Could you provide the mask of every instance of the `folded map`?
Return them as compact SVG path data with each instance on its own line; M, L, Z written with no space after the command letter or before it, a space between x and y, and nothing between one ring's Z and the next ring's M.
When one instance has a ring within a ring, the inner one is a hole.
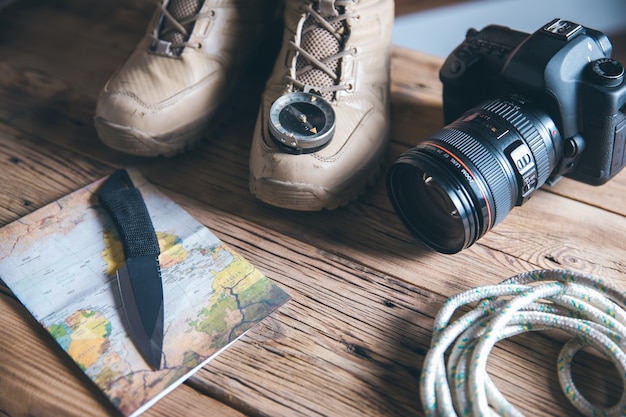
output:
M119 294L116 272L125 262L121 243L115 228L103 208L99 206L96 193L104 178L84 187L0 229L0 278L81 369L100 389L124 416L134 416L140 414L198 370L257 323L287 301L289 297L258 270L134 170L129 170L132 180L143 196L157 234L161 251L160 260L164 291L165 321L162 370L155 371L145 362L128 335L126 321Z

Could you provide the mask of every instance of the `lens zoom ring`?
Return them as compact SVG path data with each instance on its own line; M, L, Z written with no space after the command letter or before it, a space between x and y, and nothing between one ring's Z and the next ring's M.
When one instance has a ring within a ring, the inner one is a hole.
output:
M491 191L492 198L495 208L495 214L493 223L487 226L487 229L496 224L508 214L514 205L513 196L511 192L511 188L507 181L508 176L496 159L493 154L486 149L483 144L471 136L457 129L450 128L441 131L434 137L452 146L459 152L459 155L464 155L475 165L477 169L483 176L484 182L477 180L481 188L485 186Z
M530 149L536 164L538 184L544 184L548 178L550 173L550 165L549 152L544 141L536 127L535 123L527 118L525 114L517 107L506 101L496 100L483 104L482 108L496 115L505 120L513 126L525 140Z

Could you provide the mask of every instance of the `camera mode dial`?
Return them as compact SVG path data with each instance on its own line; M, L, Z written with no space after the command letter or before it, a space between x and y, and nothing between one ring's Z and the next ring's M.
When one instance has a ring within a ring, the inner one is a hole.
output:
M608 87L615 87L620 85L624 79L624 68L621 63L611 58L602 58L591 62L592 73L595 82Z
M333 137L335 129L335 113L331 105L319 95L307 92L292 92L279 97L270 107L268 129L271 137L280 147L285 152L296 154L310 153L318 151L327 145Z

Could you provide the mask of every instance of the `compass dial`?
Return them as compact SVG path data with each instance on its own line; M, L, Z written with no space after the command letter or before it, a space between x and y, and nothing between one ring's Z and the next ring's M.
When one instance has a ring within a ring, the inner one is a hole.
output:
M321 97L315 94L302 92L292 92L278 98L271 106L269 117L269 131L272 138L286 152L298 154L318 151L329 143L334 133L335 127L335 113L330 104Z

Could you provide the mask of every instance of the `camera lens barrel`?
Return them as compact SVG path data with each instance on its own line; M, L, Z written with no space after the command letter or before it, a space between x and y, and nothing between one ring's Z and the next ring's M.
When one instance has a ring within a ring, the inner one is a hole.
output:
M559 133L552 119L544 112L535 108L523 99L517 98L490 100L467 112L458 119L399 157L389 169L387 176L387 190L395 210L407 228L428 246L442 253L455 253L470 246L507 215L515 205L520 205L528 199L533 191L545 183L555 166L561 146Z

